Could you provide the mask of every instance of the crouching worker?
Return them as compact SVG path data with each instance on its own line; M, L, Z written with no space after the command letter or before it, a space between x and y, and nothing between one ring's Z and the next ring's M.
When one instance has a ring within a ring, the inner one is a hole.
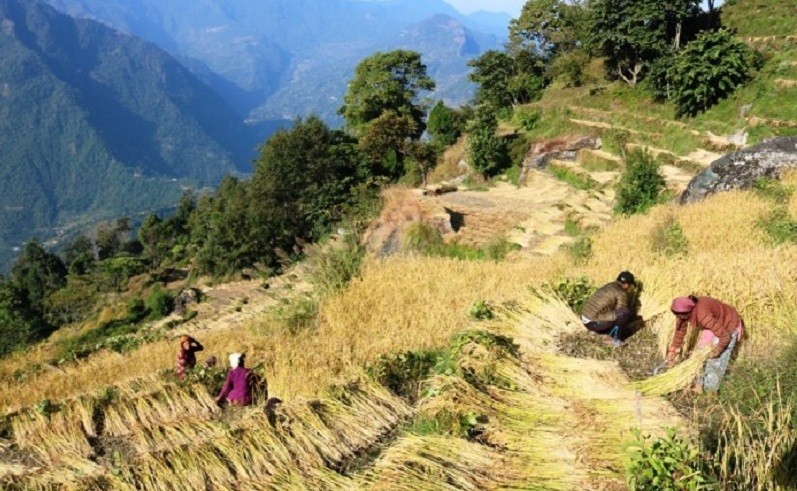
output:
M217 405L223 402L233 405L242 406L249 406L252 402L252 394L255 382L255 377L253 371L244 367L244 361L245 355L241 353L234 353L229 356L230 369L225 382L216 400Z
M696 380L693 390L697 392L707 391L717 392L726 371L733 350L738 341L742 338L744 327L743 319L733 307L710 297L700 297L690 296L674 298L670 309L676 318L676 331L672 342L668 350L666 361L669 367L674 365L676 354L681 347L690 323L701 330L697 344L697 348L713 347L705 366L703 375Z
M623 271L618 276L616 280L601 287L585 303L582 310L582 321L587 329L595 333L608 335L606 342L616 347L622 345L621 338L622 332L635 316L630 306L630 300L629 289L636 284L634 275L627 271Z

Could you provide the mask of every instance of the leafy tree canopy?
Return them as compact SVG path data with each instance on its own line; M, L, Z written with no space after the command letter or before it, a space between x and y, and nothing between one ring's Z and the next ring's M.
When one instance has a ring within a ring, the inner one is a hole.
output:
M504 52L493 50L486 52L476 59L469 61L468 65L474 68L468 78L479 85L475 97L476 103L482 105L486 104L497 108L508 107L514 104L523 104L533 100L545 84L544 73L545 67L541 58L533 53L529 52L520 52L516 58Z
M583 2L579 0L568 2L561 0L528 0L523 7L520 16L509 23L509 40L508 49L510 53L516 53L522 51L528 51L536 53L546 59L552 58L564 52L574 49L580 45L586 37L587 21L586 9Z
M425 112L418 102L419 92L435 89L435 83L427 74L427 69L421 60L421 55L417 52L405 50L395 50L388 52L378 52L364 59L356 68L354 77L350 83L344 99L344 104L339 111L344 118L349 129L356 134L360 134L363 126L378 118L386 111L408 116L416 123L413 132L407 135L408 138L419 138L425 129L423 118Z
M40 307L47 296L66 285L67 269L60 257L54 254L49 253L35 239L27 243L12 267L12 278L14 283L20 287L27 297L30 305Z

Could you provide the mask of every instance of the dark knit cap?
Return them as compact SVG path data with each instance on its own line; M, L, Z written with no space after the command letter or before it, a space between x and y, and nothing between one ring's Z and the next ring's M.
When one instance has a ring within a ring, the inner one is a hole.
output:
M623 271L618 275L617 280L618 282L633 285L637 284L636 283L635 278L633 274L627 271Z

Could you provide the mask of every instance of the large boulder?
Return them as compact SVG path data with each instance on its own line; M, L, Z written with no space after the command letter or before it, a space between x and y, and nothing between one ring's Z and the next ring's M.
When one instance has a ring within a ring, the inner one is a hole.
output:
M758 145L742 150L730 153L716 160L707 168L693 178L680 197L681 204L696 202L716 192L734 189L743 189L752 187L758 179L766 177L778 178L784 169L797 168L797 136L772 139Z
M538 142L532 145L527 152L523 161L521 171L520 182L525 183L527 177L530 170L545 168L552 159L573 161L577 159L578 151L584 149L599 149L601 145L600 140L590 136L574 136L570 137L564 137L546 140Z

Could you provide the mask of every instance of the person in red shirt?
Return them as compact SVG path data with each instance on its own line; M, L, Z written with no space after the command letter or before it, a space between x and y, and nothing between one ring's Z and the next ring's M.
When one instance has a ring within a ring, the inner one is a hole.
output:
M676 354L681 347L689 325L693 325L701 329L697 347L712 347L710 358L706 363L703 375L696 382L694 390L717 392L728 365L733 350L738 341L742 338L744 327L743 319L733 307L710 297L701 297L690 296L674 298L670 309L676 318L676 331L667 353L667 366L674 366Z
M196 352L203 351L203 346L195 339L188 335L183 335L180 339L180 348L176 360L175 372L179 379L184 379L186 375L186 371L195 367L196 363Z
M244 367L244 361L245 355L241 353L234 353L229 356L230 370L227 375L226 380L219 394L216 399L216 403L226 402L233 405L244 406L249 406L252 402L252 393L256 382L254 373L249 369Z

